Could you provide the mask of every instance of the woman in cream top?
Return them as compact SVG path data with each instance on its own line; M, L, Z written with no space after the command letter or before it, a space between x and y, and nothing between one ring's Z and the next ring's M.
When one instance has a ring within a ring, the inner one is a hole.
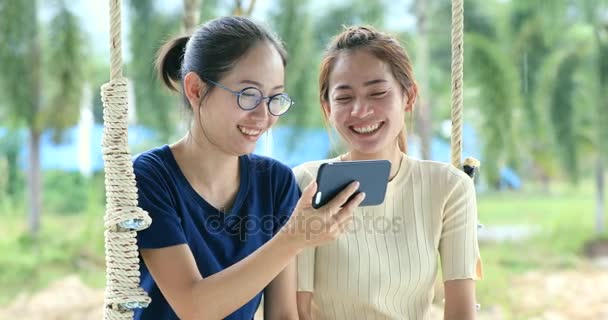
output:
M348 148L348 152L337 158L306 163L294 168L299 187L303 189L315 179L320 163L331 161L374 159L387 159L391 161L391 177L382 205L356 208L353 222L339 239L324 246L305 250L297 257L298 279L298 307L301 319L428 319L433 295L433 287L440 265L445 287L445 318L463 320L475 318L475 280L481 276L477 231L477 215L474 185L471 178L449 164L417 160L406 155L404 114L412 109L417 91L412 75L411 64L404 50L394 38L367 27L348 28L333 40L322 63L320 79L322 109L329 123L334 126Z

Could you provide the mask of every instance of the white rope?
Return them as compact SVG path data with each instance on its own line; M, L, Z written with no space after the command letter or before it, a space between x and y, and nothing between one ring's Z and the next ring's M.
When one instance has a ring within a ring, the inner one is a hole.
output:
M451 164L458 168L461 168L462 147L463 101L463 23L464 17L463 0L452 0L452 62L451 66L452 72L452 79L451 83L452 95L452 116L451 147Z
M138 207L137 190L128 143L128 104L127 81L122 75L121 26L121 0L110 0L110 27L111 65L110 82L103 85L101 89L104 108L104 127L102 145L105 175L106 207L104 222L105 231L106 281L104 319L133 319L133 308L145 307L151 302L145 291L139 287L139 259L136 238L136 231L147 228L152 221L147 213Z

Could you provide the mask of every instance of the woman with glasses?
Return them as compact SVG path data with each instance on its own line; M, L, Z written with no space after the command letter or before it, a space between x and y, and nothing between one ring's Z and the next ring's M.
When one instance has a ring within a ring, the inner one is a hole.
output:
M205 23L192 36L173 39L160 48L156 65L160 77L169 88L181 93L185 106L192 116L191 126L183 138L170 145L166 145L144 152L135 159L134 166L139 194L139 205L151 215L152 225L137 234L142 261L140 269L142 286L153 299L149 306L136 312L135 319L252 319L264 293L265 319L297 319L294 257L305 248L327 243L337 238L363 196L356 197L345 206L340 205L356 191L356 182L346 188L333 202L318 210L312 210L310 202L316 187L313 183L303 190L302 199L291 169L272 159L251 154L259 137L271 127L294 104L284 90L285 51L273 34L250 20L239 17L224 17ZM314 222L316 233L305 227Z
M330 44L322 60L319 81L321 109L328 123L335 127L347 149L345 153L333 159L302 164L294 169L299 184L303 187L315 179L320 163L331 161L385 159L391 162L390 178L383 203L377 206L356 208L353 225L336 241L322 247L305 249L297 258L298 280L298 308L302 319L410 319L430 319L430 309L433 296L433 287L440 265L445 289L445 319L471 320L475 318L475 279L481 276L476 230L477 218L475 192L472 180L463 172L448 164L414 159L406 154L406 138L405 115L413 109L417 93L412 64L406 52L396 38L369 27L351 27L336 36Z

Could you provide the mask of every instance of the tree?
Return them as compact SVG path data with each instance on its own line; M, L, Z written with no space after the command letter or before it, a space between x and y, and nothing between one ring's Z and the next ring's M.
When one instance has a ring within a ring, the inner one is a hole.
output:
M569 3L570 19L563 18L567 23L566 28L560 28L560 34L555 39L550 57L542 66L541 76L543 87L538 93L539 106L547 112L555 141L559 141L557 150L564 171L571 181L576 182L583 166L594 167L596 188L596 234L605 233L604 192L604 177L605 155L608 148L608 65L608 19L602 15L608 15L608 3L604 1L585 0ZM595 157L594 161L586 160Z
M322 50L329 42L331 37L342 31L344 26L370 24L380 29L384 28L384 16L385 8L382 0L353 0L352 2L339 4L331 4L317 20L314 30L315 37L317 45L316 47Z
M429 21L428 17L432 15L429 4L430 0L415 0L416 24L416 47L415 64L417 68L416 76L419 88L419 95L417 103L416 122L420 138L421 154L422 159L431 159L432 118L431 109L430 79L429 75L430 71L430 55L428 27L429 27Z
M131 42L131 52L134 59L129 62L127 73L134 87L135 97L135 107L138 123L153 130L157 133L157 139L162 143L168 143L176 128L176 124L179 122L181 106L176 106L176 100L166 90L162 90L162 86L155 74L153 66L156 53L163 41L175 35L180 29L180 22L182 15L169 15L159 12L151 1L141 1L131 0L129 3L132 15L131 22L131 31L129 35Z
M235 0L234 8L233 11L233 15L242 16L251 16L252 13L254 8L255 8L256 0L251 0L249 1L249 5L246 7L242 0Z
M199 22L201 5L200 2L203 0L183 0L184 12L184 28L187 34L191 34L195 29Z
M309 8L305 2L294 0L279 0L277 8L271 15L272 25L282 39L289 54L286 72L286 90L294 100L295 104L281 120L280 125L290 125L296 128L319 126L321 117L315 83L320 58L315 46L313 34L313 23ZM292 140L297 141L297 134L292 136Z
M78 115L78 104L80 97L83 64L79 62L83 56L82 36L76 17L68 10L65 1L57 1L55 12L48 26L44 26L49 35L48 40L42 37L38 20L38 3L34 0L0 2L0 32L5 38L0 49L0 63L3 67L4 76L0 80L0 84L5 92L5 102L8 108L7 113L12 122L24 124L28 129L28 175L29 231L32 236L37 236L40 225L40 216L42 209L42 192L40 158L40 145L42 133L47 129L54 130L55 138L59 140L61 130L74 124Z

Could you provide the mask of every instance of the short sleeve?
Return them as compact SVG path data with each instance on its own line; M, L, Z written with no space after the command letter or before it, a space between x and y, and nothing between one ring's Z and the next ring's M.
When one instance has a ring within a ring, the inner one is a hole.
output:
M439 248L441 258L442 272L444 281L459 279L481 279L483 276L477 236L477 207L475 189L472 179L459 171L457 175L451 176L457 180L449 190L444 209L443 224Z
M187 241L181 224L181 220L178 215L175 209L175 202L172 198L168 181L168 173L163 176L161 166L156 159L150 160L144 154L134 161L134 170L138 192L138 203L139 207L148 212L152 220L151 225L147 228L138 232L137 237L138 245L140 249L146 249L161 248L186 243Z
M315 260L316 248L305 248L297 257L297 291L301 291L314 292L314 278ZM313 179L315 175L305 168L303 167L296 167L294 171L298 185L302 191Z

